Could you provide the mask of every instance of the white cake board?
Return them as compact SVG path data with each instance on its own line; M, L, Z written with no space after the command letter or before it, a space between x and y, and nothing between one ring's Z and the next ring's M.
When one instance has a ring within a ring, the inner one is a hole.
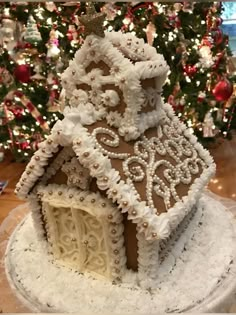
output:
M94 313L102 314L106 313L119 314L133 313L138 314L151 314L159 312L228 312L233 303L236 303L236 224L232 214L224 205L208 195L203 196L206 207L205 213L192 238L187 238L192 232L195 220L199 220L196 215L192 222L173 249L171 254L160 268L160 283L157 289L150 291L142 289L136 285L125 283L114 285L104 279L96 280L90 274L83 275L52 262L52 256L47 255L45 243L37 240L35 232L30 215L16 228L9 241L5 258L6 273L9 281L15 293L28 308L34 312L77 312L81 314ZM226 201L227 207L235 211L236 207L234 203ZM169 262L176 257L175 268L171 270ZM179 257L176 255L183 244L186 249Z

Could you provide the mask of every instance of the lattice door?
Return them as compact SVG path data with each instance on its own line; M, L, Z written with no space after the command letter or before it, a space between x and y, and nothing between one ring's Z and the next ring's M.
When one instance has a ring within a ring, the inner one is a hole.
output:
M99 273L105 275L108 271L108 254L106 248L104 237L104 228L100 221L96 217L85 211L81 210L73 209L72 211L73 215L77 222L76 226L78 237L79 248L81 248L81 253L83 253L83 258L81 268Z
M68 263L78 267L80 271L90 270L103 275L107 275L109 272L109 263L108 254L104 238L104 228L105 224L102 224L96 217L85 211L78 209L73 209L62 207L54 208L56 207L49 207L47 213L51 220L51 231L54 236L52 240L54 253L56 257Z
M53 207L48 207L47 215L50 222L49 226L50 238L52 245L53 251L56 258L60 259L70 264L77 265L81 265L81 258L83 254L79 248L77 239L76 234L76 230L74 218L72 216L72 212L70 208L60 207L57 208Z

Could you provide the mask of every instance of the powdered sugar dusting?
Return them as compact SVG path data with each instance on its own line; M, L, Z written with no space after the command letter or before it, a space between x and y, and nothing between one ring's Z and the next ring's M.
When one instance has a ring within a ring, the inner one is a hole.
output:
M72 312L95 313L110 313L114 314L129 313L144 314L157 312L178 312L196 309L202 311L217 310L218 300L213 298L215 293L223 284L230 273L235 272L234 262L235 258L235 231L232 217L225 210L222 204L205 195L201 201L204 211L197 212L190 224L171 251L166 259L159 268L159 282L156 289L146 290L142 289L135 283L112 284L108 281L103 279L95 279L89 274L83 275L53 262L52 256L46 254L47 250L47 244L37 240L32 221L30 216L20 225L10 239L6 256L6 264L8 276L11 282L17 287L17 291L32 305L32 309L44 312ZM207 299L211 304L211 308L204 306ZM132 279L131 274L126 277Z

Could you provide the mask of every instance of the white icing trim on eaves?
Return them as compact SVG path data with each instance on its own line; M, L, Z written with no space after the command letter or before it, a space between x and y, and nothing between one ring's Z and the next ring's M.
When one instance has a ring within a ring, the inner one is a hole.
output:
M57 173L62 167L64 163L65 162L69 160L73 157L75 156L75 154L71 147L64 147L61 151L52 162L46 169L42 179L40 179L40 184L46 184L49 179Z
M16 186L15 192L19 198L23 199L27 198L27 196L34 185L38 179L44 175L45 168L48 164L49 159L54 156L54 155L59 149L59 143L53 140L53 136L49 136L46 140L39 144L39 148L34 154L27 166L20 179Z
M33 193L32 195L31 193L28 199L29 204L29 208L31 211L31 213L35 230L37 235L38 239L43 240L45 239L45 235L46 231L45 232L46 224L47 224L44 220L42 210L41 203L39 202L40 200L37 195Z
M163 106L163 108L165 111L167 115L167 117L174 121L178 122L179 125L183 132L185 137L187 137L189 141L194 147L198 152L200 156L206 163L211 169L212 174L213 176L215 171L215 167L216 167L213 159L208 150L203 147L198 141L196 136L192 134L189 128L182 122L179 119L175 114L175 113L172 107L167 103L166 102Z

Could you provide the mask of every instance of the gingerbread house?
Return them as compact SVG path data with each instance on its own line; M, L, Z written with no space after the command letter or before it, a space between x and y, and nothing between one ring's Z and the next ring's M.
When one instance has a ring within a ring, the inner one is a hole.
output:
M17 195L29 201L35 226L39 236L46 239L50 250L58 261L78 269L81 272L91 272L95 275L102 275L109 279L124 279L129 272L142 284L147 280L158 281L159 256L163 246L185 218L198 209L198 201L205 186L215 171L215 165L209 153L198 143L196 138L191 132L175 115L170 105L164 104L161 97L162 87L169 69L162 55L158 54L154 48L132 35L119 32L108 32L103 36L90 34L61 78L66 96L66 103L63 120L57 121L50 134L31 159L16 188Z

